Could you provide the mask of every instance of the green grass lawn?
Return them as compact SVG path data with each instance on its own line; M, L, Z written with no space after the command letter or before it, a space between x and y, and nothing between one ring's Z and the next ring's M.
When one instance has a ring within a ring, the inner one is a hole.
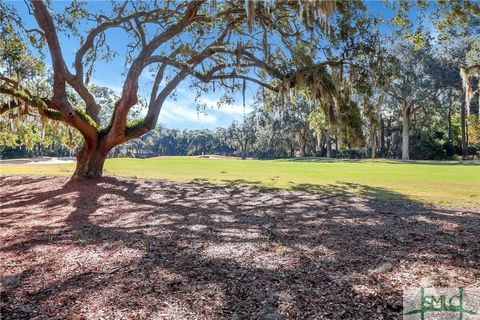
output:
M303 161L269 160L207 159L195 157L163 157L152 159L113 159L106 162L104 175L149 179L164 179L176 181L209 183L231 185L254 186L266 188L291 189L327 193L343 193L388 200L404 198L429 204L476 208L480 207L480 164L470 164L430 162L405 162L380 160L348 161ZM15 174L28 175L72 175L74 164L45 165L40 164L30 165L0 165L0 174L7 175Z

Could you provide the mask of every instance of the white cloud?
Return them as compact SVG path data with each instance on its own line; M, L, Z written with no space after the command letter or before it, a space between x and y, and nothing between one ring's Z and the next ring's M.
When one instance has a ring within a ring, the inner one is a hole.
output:
M226 113L232 115L242 115L243 117L244 112L248 113L253 110L252 106L253 102L253 100L246 100L245 111L242 104L235 103L230 105L226 105L219 108L217 104L219 99L215 99L215 97L208 96L204 97L200 97L199 102L204 104L208 106L210 108L214 110L222 113Z
M244 110L241 96L234 96L235 100L233 104L229 105L225 105L219 108L217 104L222 95L212 93L204 94L198 99L200 104L206 105L206 109L198 111L195 100L197 96L195 91L182 84L177 89L177 100L169 99L165 102L159 117L159 122L164 124L168 127L173 128L206 128L213 129L217 127L227 127L234 121L243 121ZM252 109L253 100L252 96L248 96L246 102L245 113L249 113Z
M183 104L176 101L169 100L164 103L160 115L160 121L165 120L171 120L168 122L182 123L189 122L187 123L194 122L199 123L207 125L214 125L218 122L218 118L214 115L210 114L206 114L198 112L190 106L186 106Z

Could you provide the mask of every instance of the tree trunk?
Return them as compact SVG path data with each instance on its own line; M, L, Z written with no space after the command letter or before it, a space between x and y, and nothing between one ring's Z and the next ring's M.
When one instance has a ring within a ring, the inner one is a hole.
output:
M338 141L338 130L336 130L335 139L335 148L337 155L336 157L338 157L339 144Z
M306 155L306 149L307 139L308 129L309 128L305 127L299 132L298 137L298 138L300 146L300 152L299 156L301 157L305 157Z
M451 142L452 138L452 131L451 124L452 126L451 119L451 106L449 103L448 110L448 141Z
M323 138L321 134L316 134L316 144L315 155L321 154L322 150L322 146Z
M97 146L90 146L85 142L81 150L76 154L77 162L76 169L73 177L79 179L86 178L84 179L96 178L100 178L103 173L103 168L107 153L101 147Z
M371 132L371 158L374 159L376 158L377 140L376 134L376 130L374 128Z
M302 137L300 144L300 152L299 156L301 157L305 157L306 153L306 143L304 139Z
M402 159L404 160L408 160L409 158L409 128L410 108L408 107L404 106L402 110Z
M380 139L381 157L384 158L385 158L386 154L385 145L385 126L384 119L381 115L380 124Z
M392 119L393 118L389 117L387 123L386 133L386 137L387 137L385 142L386 144L386 151L385 149L387 156L390 152L392 147L391 142L391 125Z
M247 158L246 147L246 143L244 144L242 144L241 159L244 160Z
M330 159L331 157L331 147L330 134L327 129L325 134L326 142L326 158Z
M461 105L461 109L460 113L461 117L461 124L462 144L462 152L463 158L465 161L468 155L467 147L468 147L467 143L466 130L466 126L465 111L466 113L465 107L465 103L464 101Z

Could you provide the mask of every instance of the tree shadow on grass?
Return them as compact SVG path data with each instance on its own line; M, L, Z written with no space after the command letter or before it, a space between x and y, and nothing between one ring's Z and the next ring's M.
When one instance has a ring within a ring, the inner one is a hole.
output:
M291 190L321 194L328 194L338 196L349 197L356 196L366 200L378 201L399 202L405 205L407 200L410 204L419 206L420 204L402 194L395 192L393 192L387 189L379 187L375 187L349 182L340 181L335 184L321 185L304 183L296 184L291 187Z
M326 186L302 185L295 191L269 191L235 186L217 186L200 183L185 184L161 181L148 181L105 178L98 181L69 182L61 177L47 181L0 177L0 184L7 185L8 193L0 195L1 247L2 311L6 319L29 318L67 319L76 316L122 319L129 318L275 319L283 317L291 319L356 319L401 319L402 286L480 286L478 267L480 252L477 238L480 216L477 212L461 212L427 208L388 190L350 183ZM377 201L386 196L396 202ZM357 197L352 197L348 190L356 190Z

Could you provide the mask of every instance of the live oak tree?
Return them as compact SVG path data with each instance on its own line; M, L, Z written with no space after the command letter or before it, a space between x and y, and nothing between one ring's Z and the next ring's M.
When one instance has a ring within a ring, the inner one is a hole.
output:
M248 150L251 145L255 142L256 135L254 123L252 117L245 117L244 121L240 124L235 121L227 128L226 135L227 140L230 146L239 149L240 153L242 159L246 159L248 155Z
M325 148L325 157L329 159L332 155L331 142L331 134L330 129L326 121L325 117L323 113L316 111L314 111L309 114L308 121L309 119L309 125L313 132L317 140L317 149Z
M98 177L102 175L105 158L112 148L127 141L141 136L155 127L163 105L181 83L190 80L190 85L201 92L221 87L228 91L243 90L248 83L254 83L287 98L297 89L307 91L312 99L322 102L330 121L348 127L350 118L346 114L352 106L342 86L344 76L361 78L361 70L355 66L355 55L359 52L375 52L370 46L369 18L362 3L357 1L245 1L136 1L112 2L107 9L93 10L79 0L71 3L62 11L56 12L43 1L32 1L27 4L37 23L35 28L27 28L13 6L0 3L1 27L1 42L8 48L17 41L30 50L46 48L51 61L49 88L37 90L33 76L18 77L15 73L1 66L0 92L2 99L1 109L7 114L18 108L51 120L61 122L77 130L85 140L77 156L76 177ZM92 87L95 71L100 63L107 63L119 55L112 45L112 29L125 34L125 77L122 90L112 109L108 123L101 122L102 106ZM75 37L80 45L72 57L62 43L62 36ZM142 75L153 75L148 97L139 94ZM130 121L132 110L144 100L146 109L137 121ZM15 55L10 55L9 65L16 66Z
M298 145L300 157L305 157L308 143L313 136L312 128L309 116L314 111L323 114L322 108L318 108L308 98L304 93L299 92L287 103L281 103L278 98L271 94L260 97L262 98L265 110L273 114L271 118L272 125L276 126L276 130L272 133L277 136L283 136L290 148L290 157L295 157L296 145ZM268 123L269 117L264 117L263 122Z
M398 68L396 73L387 89L387 93L398 107L401 113L402 125L402 159L406 160L410 159L409 149L410 141L410 124L411 118L414 114L427 105L427 101L434 99L438 92L437 89L438 84L434 75L436 62L429 52L428 47L423 47L422 49L414 50L413 45L407 41L398 45L393 51L398 59Z
M253 104L254 108L252 112L249 116L254 118L255 124L255 142L254 149L258 157L266 158L295 157L298 149L298 156L303 157L315 154L319 145L314 142L321 140L324 131L328 125L326 121L315 121L320 117L325 120L323 108L309 100L305 93L300 91L293 97L287 101L281 101L281 97L275 94L264 90L260 90L257 95Z

